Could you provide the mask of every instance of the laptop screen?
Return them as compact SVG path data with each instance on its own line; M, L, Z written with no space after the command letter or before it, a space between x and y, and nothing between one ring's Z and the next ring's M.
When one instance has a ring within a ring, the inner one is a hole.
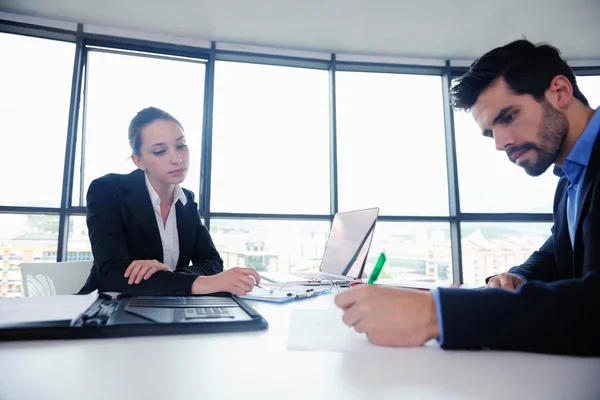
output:
M344 275L354 278L360 278L368 253L371 243L379 210L379 208L368 209L337 213L334 217L331 229L324 253L321 265L321 271L335 274Z

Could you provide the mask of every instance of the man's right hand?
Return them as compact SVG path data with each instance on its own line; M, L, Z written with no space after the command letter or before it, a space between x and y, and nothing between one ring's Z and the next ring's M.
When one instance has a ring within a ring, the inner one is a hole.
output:
M260 284L260 277L256 270L249 268L235 267L213 276L200 276L192 283L192 294L207 294L221 292L228 292L240 296L252 291L255 283Z
M509 273L501 273L489 279L489 280L486 286L488 288L501 288L509 290L515 290L519 288L519 287L526 282L520 276Z

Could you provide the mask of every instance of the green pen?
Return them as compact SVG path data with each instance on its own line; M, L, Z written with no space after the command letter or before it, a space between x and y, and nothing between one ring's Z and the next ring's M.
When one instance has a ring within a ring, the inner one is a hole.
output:
M368 284L372 284L377 280L384 265L386 261L386 257L384 253L382 252L379 257L374 268L373 272L372 272L368 281Z

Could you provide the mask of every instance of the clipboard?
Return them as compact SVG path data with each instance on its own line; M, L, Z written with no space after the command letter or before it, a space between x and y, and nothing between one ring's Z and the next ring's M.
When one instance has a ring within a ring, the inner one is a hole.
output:
M269 290L265 290L259 287L255 287L253 291L239 297L245 300L261 301L275 303L288 303L293 301L307 299L323 295L331 292L333 287L301 287L303 286L282 287L278 284L276 285L263 283L262 286L267 286Z

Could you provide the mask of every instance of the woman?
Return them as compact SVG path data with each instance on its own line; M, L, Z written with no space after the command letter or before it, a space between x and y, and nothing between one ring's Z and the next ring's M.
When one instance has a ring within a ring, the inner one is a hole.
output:
M128 135L132 153L132 159L138 169L128 175L108 174L91 182L87 195L87 222L94 260L90 275L80 293L88 293L94 290L122 292L138 291L186 294L205 294L219 292L230 292L237 295L242 295L252 290L254 284L260 282L260 276L252 268L234 268L223 272L223 263L206 228L201 224L193 193L178 186L185 179L189 164L189 154L182 125L171 114L151 106L139 112L130 123Z

